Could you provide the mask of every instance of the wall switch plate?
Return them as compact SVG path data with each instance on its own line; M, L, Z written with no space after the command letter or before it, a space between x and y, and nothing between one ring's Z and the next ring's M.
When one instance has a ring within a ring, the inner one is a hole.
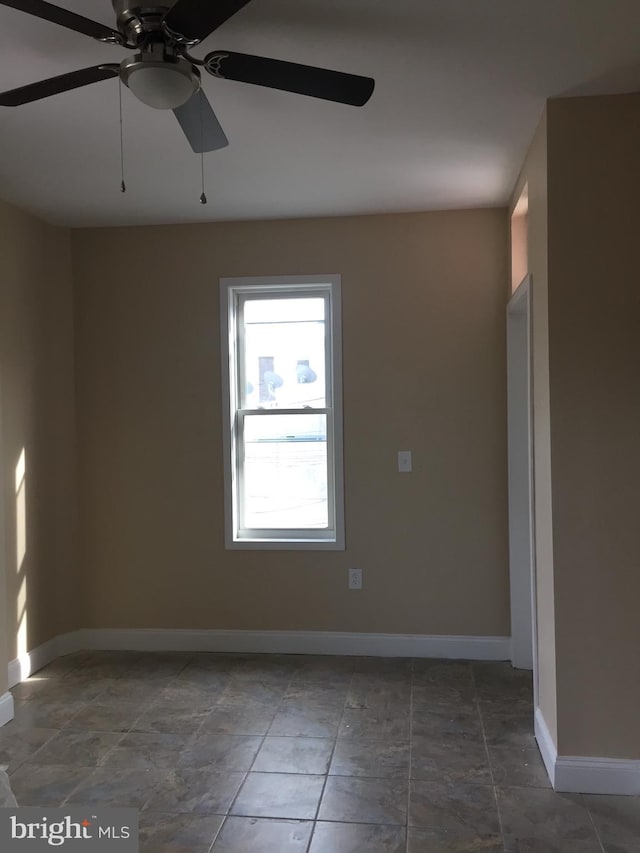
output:
M402 473L407 473L412 471L412 455L411 451L398 451L398 471Z
M356 590L362 589L362 570L359 568L349 568L349 589Z

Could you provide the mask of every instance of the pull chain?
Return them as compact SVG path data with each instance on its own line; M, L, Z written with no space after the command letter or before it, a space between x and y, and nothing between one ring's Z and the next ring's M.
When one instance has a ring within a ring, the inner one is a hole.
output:
M207 204L207 198L205 192L204 167L204 152L201 152L201 167L202 189L202 193L200 199L201 204Z
M207 199L205 191L204 164L204 120L202 98L200 100L200 118L201 140L201 184L202 192L200 198L200 203L204 205L207 204Z
M124 172L124 151L123 128L122 90L122 80L119 78L119 107L120 129L120 148L121 170L121 192L126 193L126 186Z

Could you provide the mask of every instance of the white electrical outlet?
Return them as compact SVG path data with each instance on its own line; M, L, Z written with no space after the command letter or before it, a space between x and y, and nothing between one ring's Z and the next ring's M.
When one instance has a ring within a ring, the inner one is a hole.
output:
M349 589L356 590L362 589L362 570L359 568L349 568Z

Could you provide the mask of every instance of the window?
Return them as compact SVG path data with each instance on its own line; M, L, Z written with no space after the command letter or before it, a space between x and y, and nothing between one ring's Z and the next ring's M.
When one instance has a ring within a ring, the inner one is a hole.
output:
M221 280L221 304L224 425L226 544L228 548L344 548L342 457L340 276L268 278L226 278Z

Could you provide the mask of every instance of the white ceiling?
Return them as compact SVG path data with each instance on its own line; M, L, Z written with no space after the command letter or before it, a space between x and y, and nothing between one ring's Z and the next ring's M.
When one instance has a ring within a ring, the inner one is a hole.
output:
M193 51L198 57L213 49L235 50L375 77L375 94L365 107L356 108L205 76L204 87L231 144L227 148L204 156L208 205L200 205L200 157L192 153L171 112L152 110L123 89L127 194L120 193L118 80L110 80L17 108L0 108L0 196L53 222L72 226L159 223L370 213L501 205L507 200L547 97L640 90L640 1L634 0L254 0ZM6 89L102 62L119 62L127 52L0 5L0 87ZM60 0L57 4L112 27L115 23L110 0Z

